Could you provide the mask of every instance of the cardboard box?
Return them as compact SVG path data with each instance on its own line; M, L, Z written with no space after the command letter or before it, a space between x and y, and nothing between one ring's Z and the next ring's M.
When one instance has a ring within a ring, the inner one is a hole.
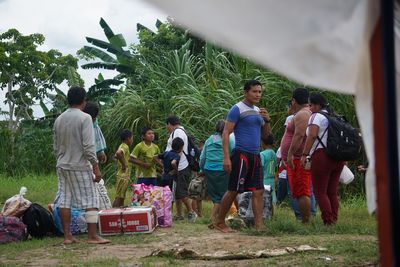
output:
M136 233L149 233L153 232L156 226L156 215L154 207L131 207L120 209L119 208L113 209L103 210L99 211L99 231L101 235L131 234Z

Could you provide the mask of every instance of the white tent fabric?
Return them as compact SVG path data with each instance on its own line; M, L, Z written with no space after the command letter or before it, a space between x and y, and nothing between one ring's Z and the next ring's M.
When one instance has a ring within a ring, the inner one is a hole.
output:
M217 0L185 0L149 0L153 4L172 16L176 23L183 26L199 36L235 52L301 83L329 90L356 95L356 107L370 164L366 179L367 198L369 211L374 212L376 205L373 136L372 96L369 41L378 17L379 0L251 0L243 1Z

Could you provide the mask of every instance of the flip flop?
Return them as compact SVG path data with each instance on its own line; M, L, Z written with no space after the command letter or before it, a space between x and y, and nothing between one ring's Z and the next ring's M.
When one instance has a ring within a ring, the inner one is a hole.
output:
M92 240L86 242L89 244L106 244L111 243L111 241L106 239L102 239L104 240Z

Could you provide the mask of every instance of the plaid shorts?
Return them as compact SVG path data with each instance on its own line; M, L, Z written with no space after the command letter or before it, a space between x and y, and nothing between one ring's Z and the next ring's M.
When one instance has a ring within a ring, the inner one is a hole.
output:
M58 184L58 188L59 196L56 204L61 208L69 208L74 207L80 209L99 208L99 201L98 192L94 181L93 180L93 174L91 170L85 171L66 170L61 168L57 168Z
M104 185L104 180L102 179L99 183L95 183L99 198L99 210L109 209L112 207L110 199L109 199L106 187Z

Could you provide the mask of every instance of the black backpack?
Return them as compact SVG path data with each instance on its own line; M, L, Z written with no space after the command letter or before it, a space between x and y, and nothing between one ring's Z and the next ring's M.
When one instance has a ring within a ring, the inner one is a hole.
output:
M317 137L319 141L326 150L327 154L333 159L339 161L352 161L357 159L361 154L362 148L362 144L361 133L350 124L344 117L336 115L323 112L318 112L327 118L329 122L328 128L324 132L321 138ZM321 140L326 133L328 133L327 142L327 146L324 145Z
M40 205L35 203L33 203L25 212L22 218L23 223L27 226L27 230L30 235L35 238L39 238L40 239L46 236L52 236L56 234L56 228L53 217L50 212Z
M195 145L194 137L188 134L185 129L179 127L179 128L176 129L180 129L185 132L186 135L188 140L188 154L184 153L188 161L190 169L193 171L197 172L200 171L200 163L199 165L200 158L200 154L201 154L200 150L196 144ZM172 134L172 141L174 138L174 133L176 128Z

